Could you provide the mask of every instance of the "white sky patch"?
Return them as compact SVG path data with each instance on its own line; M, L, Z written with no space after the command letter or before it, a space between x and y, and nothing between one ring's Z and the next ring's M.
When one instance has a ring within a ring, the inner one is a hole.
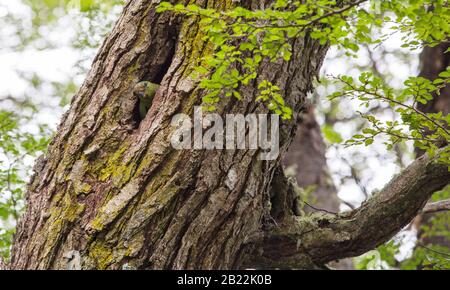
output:
M9 0L7 1L2 1L0 8L0 16L5 16L9 14L12 14L20 16L25 18L29 18L30 17L32 12L31 8L27 5L23 4L22 1L18 0Z
M395 257L398 261L402 261L411 257L415 248L417 240L417 230L413 229L408 229L410 230L404 230L399 233L394 239L396 242L400 243L399 251L400 252L395 255Z
M76 52L69 48L62 48L60 49L55 49L39 51L35 50L29 50L22 52L12 52L0 54L0 78L2 80L0 87L0 93L9 93L15 95L19 95L25 93L29 84L20 78L16 71L35 73L46 80L54 82L63 82L67 80L67 76L70 75L78 59Z
M329 166L334 180L338 187L338 194L340 198L357 206L365 199L361 189L351 178L345 178L351 176L348 165L342 159L349 160L358 165L358 168L362 170L362 180L369 194L376 190L381 190L394 175L400 172L400 168L395 163L396 157L393 153L386 150L383 138L377 138L371 147L357 146L346 148L342 145L329 148L327 155ZM370 55L367 49L361 48L356 57L347 57L335 47L330 48L321 71L321 76L336 77L342 75L349 75L357 79L362 72L361 68L371 63L371 58L376 61L378 71L384 75L388 76L387 80L392 87L399 89L403 87L403 83L407 78L418 74L419 60L419 51L411 51L400 47L403 43L401 39L403 35L400 32L392 35L378 47L370 46ZM340 105L337 117L343 119L350 118L358 111L364 112L368 110L360 106L361 101L346 99L339 99ZM334 84L327 87L319 86L317 92L319 98L317 102L319 112L318 117L319 124L324 124L323 116L320 115L320 108L328 109L331 102L325 98L338 89ZM354 122L339 122L334 125L334 129L346 140L359 133ZM393 116L386 114L379 114L379 120L392 120ZM382 30L382 33L388 34L392 31L387 27ZM411 163L413 158L405 158L405 163ZM366 160L358 160L358 155L367 157ZM407 147L412 151L412 146ZM404 55L410 55L406 59Z

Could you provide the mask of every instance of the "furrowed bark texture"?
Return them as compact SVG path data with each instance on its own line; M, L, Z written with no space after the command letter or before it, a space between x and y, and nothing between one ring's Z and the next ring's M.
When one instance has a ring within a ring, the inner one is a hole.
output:
M194 106L200 104L204 92L199 89L197 81L190 77L200 58L211 53L211 46L205 43L196 18L181 18L170 13L158 14L154 10L159 1L131 0L126 5L115 27L102 46L84 83L75 97L46 155L37 162L27 195L27 209L18 227L9 268L15 269L130 269L231 269L245 266L267 268L275 267L322 268L322 264L337 258L359 254L379 244L399 230L422 208L431 193L449 182L447 167L432 162L424 157L401 175L385 190L359 209L345 216L296 216L292 204L296 199L295 187L286 182L279 163L295 135L299 114L328 48L307 37L293 41L293 57L289 62L265 63L259 69L259 79L250 86L241 88L243 101L229 99L216 110L222 117L227 113L267 113L266 106L255 101L258 81L266 79L278 85L289 106L294 109L293 119L280 125L280 158L269 162L260 160L259 150L173 150L169 138L175 129L170 126L172 117L179 112L193 116ZM137 100L131 93L135 83L143 80L161 83L150 111L141 123L137 117ZM189 2L205 7L225 9L238 4L255 10L262 1L220 1L198 0Z
M200 31L195 18L183 19L170 13L158 14L154 11L157 1L134 0L127 3L123 13L95 59L86 81L75 97L68 113L63 120L45 158L41 159L36 166L36 174L30 184L27 199L27 210L19 225L14 244L11 269L66 269L74 251L80 254L83 269L120 269L124 266L142 269L220 269L238 268L247 251L243 247L258 235L269 214L269 197L267 193L274 170L279 161L265 162L259 160L259 152L255 150L225 151L176 151L170 146L171 118L179 112L193 116L193 107L200 104L203 92L198 89L197 82L189 77L199 58L211 52ZM295 111L293 120L282 123L280 130L280 147L283 155L295 133L298 114L307 94L312 88L312 80L318 73L327 48L310 39L295 39L293 59L286 63L264 64L259 71L260 79L267 79L279 85L288 103ZM141 80L160 81L162 85L145 120L137 126L134 113L137 100L130 94L134 83ZM243 102L230 101L218 109L218 113L267 113L265 107L253 101L257 95L256 84L242 89ZM201 6L222 9L229 7L237 1L199 1L192 1ZM247 7L256 8L259 1L241 1Z
M450 173L446 165L429 158L425 155L417 160L389 183L383 190L372 197L359 208L350 212L336 215L324 214L314 214L308 218L285 214L284 219L278 221L277 225L267 229L256 258L252 263L274 267L305 268L303 262L309 259L317 266L333 260L360 255L390 240L397 232L408 224L420 211L433 193L447 185L450 180ZM279 188L285 188L288 195L295 195L294 186L287 180L280 177Z
M311 186L315 189L312 196L315 200L315 205L320 208L333 212L338 212L340 203L335 186L329 172L326 157L326 146L322 137L321 129L316 119L314 112L314 108L311 104L301 116L300 122L297 130L296 137L290 147L284 159L284 163L287 168L292 166L295 171L297 182L299 186L305 189ZM313 212L315 210L304 208L309 212Z

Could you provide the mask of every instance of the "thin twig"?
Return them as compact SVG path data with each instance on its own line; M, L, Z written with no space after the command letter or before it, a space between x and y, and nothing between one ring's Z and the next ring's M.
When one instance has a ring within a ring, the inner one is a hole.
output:
M448 200L444 200L427 204L422 211L423 214L427 214L440 212L445 211L450 211L450 199L446 199Z
M323 209L318 208L313 206L307 202L303 200L301 201L307 206L316 211L324 212L327 213L335 215L339 214L338 213L330 211Z
M448 257L450 258L450 254L438 251L430 248L420 243L417 244L417 245L422 248L424 248L424 249L439 255L443 256Z

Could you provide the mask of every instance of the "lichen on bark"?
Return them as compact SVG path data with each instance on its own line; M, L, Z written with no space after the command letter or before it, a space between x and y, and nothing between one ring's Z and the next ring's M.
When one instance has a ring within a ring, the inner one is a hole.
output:
M11 265L12 269L67 269L66 253L80 252L82 269L122 269L130 266L137 269L229 269L247 266L264 267L323 268L324 263L341 255L356 253L364 248L333 252L330 247L346 239L351 222L327 216L298 217L287 211L273 217L270 192L276 171L296 132L297 122L307 95L313 88L313 80L317 75L328 47L306 36L292 41L293 53L291 60L265 63L258 70L258 79L251 85L242 88L242 101L227 100L216 109L221 117L228 113L243 114L269 112L263 104L254 101L258 93L257 82L266 79L278 85L287 105L294 109L293 119L280 124L280 156L278 160L261 161L258 150L174 150L169 141L173 129L169 124L173 116L181 112L191 115L205 93L190 76L199 59L211 52L201 33L197 18L185 18L169 13L156 13L155 6L161 1L132 0L127 2L113 30L103 44L84 83L75 97L33 179L27 194L27 209L19 225L14 244ZM138 101L132 93L135 83L144 80L162 84L146 117L140 124L133 116ZM218 9L239 5L255 9L261 1L222 1L198 0L187 2ZM342 232L336 231L332 225L338 225ZM272 262L261 266L260 261Z

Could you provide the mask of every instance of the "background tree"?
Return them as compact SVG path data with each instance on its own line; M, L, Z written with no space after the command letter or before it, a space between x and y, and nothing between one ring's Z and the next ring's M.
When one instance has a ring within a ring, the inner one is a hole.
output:
M408 269L446 269L449 267L450 247L450 239L448 235L450 216L448 211L449 207L449 187L435 194L430 201L428 206L424 210L423 214L418 216L414 221L412 226L418 231L418 240L412 256L401 263L400 267ZM440 74L445 71L450 64L450 58L448 53L446 53L450 46L446 42L434 47L426 47L420 55L421 69L419 76L432 80L438 79ZM439 95L433 95L433 100L425 104L417 103L417 108L421 111L427 113L437 113L441 112L445 115L450 112L450 93L448 85ZM416 148L417 156L420 156L424 154L423 150Z

